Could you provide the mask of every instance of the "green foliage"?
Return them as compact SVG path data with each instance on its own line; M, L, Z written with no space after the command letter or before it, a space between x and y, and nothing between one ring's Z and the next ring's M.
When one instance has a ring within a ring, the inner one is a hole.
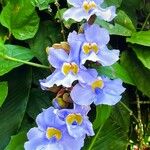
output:
M49 91L42 91L39 84L39 79L44 79L53 72L53 68L50 68L47 58L46 48L51 46L55 43L59 43L67 39L68 33L74 30L79 31L81 25L83 26L84 21L78 23L71 19L66 22L63 18L63 13L69 8L65 0L60 0L60 10L58 10L55 4L55 0L0 0L0 124L0 150L24 150L23 145L26 140L26 131L34 125L35 127L35 117L41 112L43 108L47 108L51 106L51 101L57 95ZM117 7L117 15L113 21L109 23L98 18L97 17L95 23L107 29L111 36L109 45L110 44L113 48L120 49L120 54L121 60L111 66L104 67L94 65L100 75L105 75L113 79L120 78L124 83L126 90L123 98L129 106L123 105L120 103L115 106L98 105L92 112L89 117L92 121L95 132L95 136L86 138L83 150L127 150L127 147L131 147L129 141L133 140L133 145L139 145L139 125L134 117L140 117L137 113L137 97L139 98L141 109L143 128L144 133L142 138L147 140L150 135L149 130L150 123L148 121L149 107L148 107L150 95L150 38L150 13L150 2L146 0L145 1L137 0L104 0L103 7L113 6L112 5ZM30 64L30 68L26 66ZM129 119L131 115L133 119Z
M28 101L31 84L31 79L32 75L31 72L31 68L24 67L24 68L16 70L10 73L8 76L4 77L5 82L6 80L8 81L9 93L7 98L5 101L5 102L1 108L0 113L0 118L1 122L0 129L0 149L4 149L5 147L8 143L10 139L10 136L16 133L20 127L24 116ZM20 73L21 71L21 75Z
M23 64L24 63L18 62L17 62L10 60L11 58L20 59L26 61L28 61L32 59L33 57L32 53L29 49L19 46L11 45L7 45L8 44L4 45L0 45L0 76L3 75L8 72L12 70L12 69L17 67Z
M0 82L0 107L1 107L7 96L8 92L8 87L7 82Z
M132 33L136 31L136 30L131 20L128 16L124 11L120 10L117 15L118 16L114 19L115 21L113 22L115 22L113 26L112 24L102 20L98 19L97 18L96 23L105 28L109 31L110 34L115 35L127 36L131 36Z
M1 24L9 29L10 34L12 33L16 39L24 40L27 39L34 37L38 29L39 22L39 18L37 14L33 5L32 5L30 0L16 0L15 2L13 1L8 1L7 5L6 5L2 11L0 16L0 20Z
M24 143L27 139L26 138L26 132L20 132L20 133L14 136L12 136L10 141L8 145L5 149L6 150L24 150L24 146L23 148Z

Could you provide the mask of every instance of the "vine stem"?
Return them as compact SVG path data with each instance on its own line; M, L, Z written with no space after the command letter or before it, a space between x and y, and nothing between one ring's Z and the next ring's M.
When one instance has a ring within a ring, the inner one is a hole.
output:
M133 116L133 117L138 124L139 122L138 118L134 115L132 110L127 107L124 103L120 101L120 104L128 111L131 116Z
M144 23L141 29L142 32L150 16L150 13L149 13L146 18Z
M60 3L59 5L58 0L55 0L55 4L57 8L58 14L60 19L61 31L63 38L64 41L66 41L65 34L64 35L65 32L63 24L63 20L60 12Z
M50 69L50 67L43 65L31 62L29 62L15 58L10 57L6 55L2 55L2 58L12 61L17 62L23 63L28 65L40 68L46 69ZM1 56L0 55L0 57L1 57Z

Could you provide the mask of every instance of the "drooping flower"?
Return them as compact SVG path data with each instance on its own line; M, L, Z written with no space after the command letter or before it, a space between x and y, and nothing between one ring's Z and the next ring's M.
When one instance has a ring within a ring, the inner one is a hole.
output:
M70 47L69 55L64 49L58 49L51 47L48 52L48 59L51 65L55 68L56 68L55 70L50 76L43 80L40 80L40 82L42 89L46 89L52 87L53 85L57 85L58 86L62 85L65 87L71 87L73 82L77 80L84 82L90 78L90 76L86 68L84 67L81 68L79 64L80 62L79 54L80 52L81 45L81 41L77 40L71 38L71 35L69 35L68 40Z
M89 112L90 108L89 106L82 106L74 104L74 109L63 109L58 111L58 116L66 123L69 134L75 138L79 138L85 136L83 135L92 136L94 135L93 127L92 129L92 124L89 120L87 114Z
M104 20L109 21L110 21L117 15L115 14L116 8L113 6L111 6L107 8L103 8L99 6L103 3L103 0L67 0L68 3L72 5L73 5L73 7L67 10L64 14L64 19L67 20L71 18L74 19L74 20L79 22L83 19L89 20L90 17L95 14L97 16Z
M58 116L57 116L55 112L56 110L52 107L49 108L45 110L37 116L36 121L38 127L33 127L35 128L30 129L27 135L29 141L26 142L24 146L25 150L80 150L83 145L84 141L85 135L77 139L76 139L69 135L64 121L60 120Z
M85 24L84 28L84 32L83 34L79 33L81 34L74 33L71 38L74 39L81 41L82 41L82 43L80 55L80 64L83 65L87 60L95 62L99 62L102 66L109 66L113 64L117 61L119 60L119 50L109 50L107 47L108 41L109 43L110 38L109 34L107 30L103 28L101 28L97 25L96 24L92 25Z
M99 104L114 105L118 102L119 102L122 96L121 95L125 90L126 89L122 86L122 82L120 79L116 79L112 80L106 77L101 77L97 75L99 74L93 72L93 78L94 76L92 83L91 81L87 83L79 83L74 86L71 92L71 97L74 102L79 105L89 105L94 102L94 104L99 105Z

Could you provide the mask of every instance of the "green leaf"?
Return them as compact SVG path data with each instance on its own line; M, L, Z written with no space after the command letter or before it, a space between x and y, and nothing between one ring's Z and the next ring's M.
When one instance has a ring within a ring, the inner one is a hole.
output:
M96 23L105 28L109 31L110 34L115 35L130 36L131 36L132 32L135 32L136 30L131 20L128 16L124 11L120 10L118 13L116 18L114 19L115 25L113 25L109 23L108 23L105 21L98 19L97 18Z
M0 130L0 148L1 150L5 148L9 141L11 136L17 132L20 127L21 124L24 116L28 100L29 96L30 88L31 84L31 80L32 76L31 69L27 67L23 67L22 69L20 68L10 73L5 77L3 77L3 80L8 81L9 93L5 101L5 102L0 110L0 123L1 121Z
M133 44L137 44L146 46L150 46L150 30L146 31L144 31L136 32L132 34L131 38L127 38L127 42L129 42Z
M114 6L119 7L121 5L122 1L123 0L105 0L103 4L103 5L107 7L110 6Z
M86 140L88 140L83 149L86 150L125 150L127 149L128 141L129 120L129 113L119 104L117 104L113 109L113 110L109 118L105 123L95 130L95 136L94 136L90 138Z
M33 58L32 52L28 49L20 46L10 45L0 45L0 76L3 75L8 72L12 70L12 69L17 67L23 64L23 63L16 62L5 59L4 57L7 56L14 58L20 59L26 61L28 61Z
M136 54L138 58L143 64L146 68L150 69L150 48L148 47L134 45L133 47L132 45L132 48Z
M147 68L146 69L143 65L137 58L134 53L130 51L131 52L126 52L128 51L124 52L123 51L121 58L121 63L126 69L131 76L131 77L135 84L138 89L144 93L142 94L144 94L150 97L150 87L149 89L150 82L149 78L150 76L150 72Z
M56 1L54 0L32 0L33 5L40 8L39 9L39 10L43 10L48 9L48 7L50 3L54 3Z
M52 44L56 43L61 41L62 37L60 33L61 31L58 25L59 24L52 23L54 22L47 21L42 23L41 22L40 27L37 33L34 38L29 41L29 43L31 50L34 54L34 55L41 63L46 65L47 64L48 64L47 58L46 49L48 46L52 46Z
M14 2L15 1L8 2L6 6L3 9L0 16L0 20L1 24L9 29L10 33L12 33L16 39L23 40L31 38L35 35L38 29L39 22L39 18L37 14L33 5L32 5L30 0L17 0Z
M27 139L26 138L26 132L21 132L16 135L12 136L10 141L8 145L5 149L6 150L24 150L24 144Z
M28 115L34 119L35 119L40 112L42 112L42 109L50 107L51 102L53 98L49 97L51 96L49 93L49 92L42 91L41 89L32 89L30 95L29 103L27 109L27 111Z
M7 82L0 82L0 107L1 107L7 96L8 92L8 87Z
M116 63L111 66L104 67L102 66L98 68L97 69L100 74L105 75L113 79L118 78L119 78L124 82L129 84L134 85L134 81L133 80L130 76L130 75L122 65L118 63Z
M105 105L100 105L96 107L96 118L93 123L94 130L95 129L99 128L98 127L103 125L110 115L112 108L111 106Z
M60 9L59 12L58 10L55 16L55 19L59 19L60 21L63 20L64 25L66 28L70 28L70 27L73 23L77 23L72 19L67 20L67 21L63 19L63 16L64 12L68 9L66 8L62 8L64 9Z

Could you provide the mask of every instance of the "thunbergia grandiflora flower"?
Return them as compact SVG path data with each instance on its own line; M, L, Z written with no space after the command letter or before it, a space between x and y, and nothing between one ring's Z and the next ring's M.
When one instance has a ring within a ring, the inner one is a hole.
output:
M110 38L109 34L107 30L103 28L100 28L97 24L91 25L86 24L84 27L84 33L82 34L72 33L72 39L81 40L82 42L80 56L80 62L82 66L87 60L89 60L94 62L98 62L103 66L109 66L113 64L117 61L119 60L119 55L120 51L118 50L109 50L107 47L108 41L109 43Z
M55 70L50 76L43 80L40 80L40 82L42 89L46 89L52 87L53 85L57 85L58 86L62 85L65 87L71 87L73 82L77 80L81 81L82 82L86 82L86 80L90 80L91 77L87 70L84 66L80 67L79 62L80 64L79 52L80 54L81 41L72 41L70 38L71 36L68 37L69 45L70 47L69 52L67 52L63 49L58 49L51 47L48 51L48 59L51 65L55 68L56 68Z
M92 124L89 120L87 115L90 109L90 107L88 106L82 106L74 104L74 109L63 109L58 111L58 116L66 123L69 134L75 138L79 138L85 136L83 135L93 136L94 134L93 127L92 129Z
M96 69L91 69L87 63L97 62L103 66L109 66L115 63L119 58L119 50L110 50L106 47L110 39L109 34L107 30L96 25L91 25L85 24L82 33L78 33L75 31L69 34L67 42L62 42L59 44L54 44L51 48L47 49L49 63L55 68L54 72L44 80L40 80L41 88L44 90L52 90L52 87L57 87L58 92L52 103L55 108L51 107L45 110L37 116L36 121L38 127L31 128L27 135L29 140L24 144L25 150L80 150L83 146L85 137L94 135L92 124L89 120L88 113L90 109L90 105L93 103L96 105L103 104L110 105L114 105L119 102L122 96L121 95L125 90L120 79L116 79L112 80L107 77L103 76L99 76ZM107 21L111 21L116 15L114 6L109 7L104 9L99 6L103 3L103 0L67 0L69 4L73 5L73 7L67 10L64 14L64 19L68 20L67 19L71 18L77 21L81 21L83 19L89 20L89 19L93 14Z
M70 135L68 132L65 121L61 120L57 115L56 112L57 110L52 107L49 108L44 110L43 111L43 112L38 115L36 119L36 124L37 122L38 127L31 128L27 134L28 140L30 140L26 142L24 146L25 150L80 150L84 143L85 135L81 136L77 139L71 136Z
M103 8L100 6L103 2L103 0L67 0L67 2L73 6L74 7L72 7L65 12L63 17L64 17L65 20L71 19L70 18L75 20L76 21L80 22L83 19L89 20L90 17L95 14L97 16L104 20L109 21L111 21L116 15L116 8L114 6L106 7L108 8Z
M90 81L86 83L79 83L74 86L71 92L71 97L73 101L77 104L82 105L89 105L94 102L94 104L99 105L99 104L114 105L118 102L119 102L122 96L121 95L125 90L126 89L122 86L122 82L120 79L116 79L112 80L106 77L102 77L98 76L97 72L96 71L94 72L95 71L91 72L93 76L93 80L92 82ZM81 96L78 96L79 95Z

